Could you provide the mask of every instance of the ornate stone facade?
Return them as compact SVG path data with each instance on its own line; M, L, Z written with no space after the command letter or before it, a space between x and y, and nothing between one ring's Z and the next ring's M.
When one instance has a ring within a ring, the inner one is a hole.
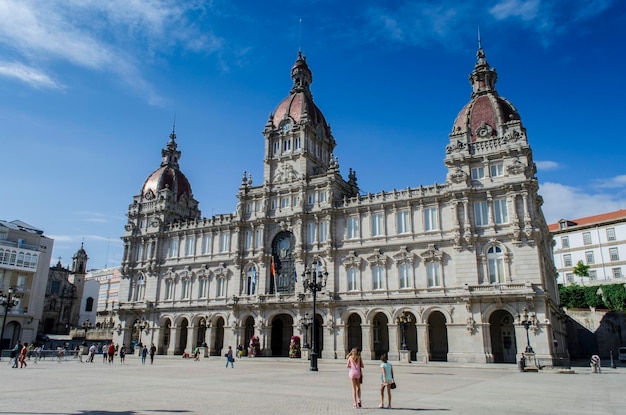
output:
M151 174L129 208L121 282L115 343L155 343L160 353L179 354L206 343L211 354L219 355L229 345L248 345L250 337L258 336L262 355L287 356L292 334L315 341L321 359L343 358L352 347L359 347L366 358L378 358L383 352L397 360L404 345L414 361L515 362L529 341L540 359L551 360L565 353L554 345L566 344L552 258L552 241L543 216L531 151L517 109L495 91L496 73L487 62L482 47L470 79L473 90L469 103L459 113L447 143L441 142L448 173L445 183L361 195L353 169L344 180L333 152L336 143L325 117L313 101L310 89L313 77L305 58L300 53L291 71L293 87L266 122L263 183L256 185L244 171L235 213L202 218L187 178L181 173L175 131L163 152L161 167ZM311 275L328 273L327 285L317 294L316 333L305 332L304 316L312 311L312 294L304 289L305 269ZM532 323L524 327L519 316L526 316Z

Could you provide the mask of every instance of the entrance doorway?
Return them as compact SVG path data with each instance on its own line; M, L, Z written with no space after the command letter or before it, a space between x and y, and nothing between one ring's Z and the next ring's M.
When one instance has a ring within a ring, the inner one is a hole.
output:
M355 313L350 315L348 319L347 338L346 352L349 352L352 348L356 347L360 351L363 349L362 342L361 317Z
M272 321L271 338L271 344L272 356L289 357L289 348L291 337L293 334L293 320L291 316L284 314L276 316Z
M428 321L429 347L429 361L447 361L448 343L446 320L445 315L437 310L430 314Z
M379 313L374 316L372 324L372 339L373 343L374 359L380 359L383 353L388 353L389 349L388 321L387 317L384 313Z
M491 346L494 363L516 363L516 353L517 355L514 321L513 317L507 310L497 310L489 317Z
M184 354L187 344L188 332L188 327L189 323L187 319L183 319L180 323L177 331L179 338L178 347L175 354Z

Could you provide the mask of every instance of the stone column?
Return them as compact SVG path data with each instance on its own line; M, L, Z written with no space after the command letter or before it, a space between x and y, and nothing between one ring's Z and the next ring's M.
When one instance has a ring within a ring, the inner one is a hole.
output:
M371 324L361 324L362 335L363 349L361 353L362 357L367 360L370 360L374 358L374 355L372 351L371 328Z
M416 361L424 363L428 363L428 324L424 323L416 323L417 337L417 346Z
M396 324L388 324L389 346L388 356L388 360L393 361L400 359L401 337L401 327Z
M169 355L173 355L175 352L176 343L177 339L177 331L178 331L177 327L170 327L170 334L169 343L166 350L164 350L164 354Z

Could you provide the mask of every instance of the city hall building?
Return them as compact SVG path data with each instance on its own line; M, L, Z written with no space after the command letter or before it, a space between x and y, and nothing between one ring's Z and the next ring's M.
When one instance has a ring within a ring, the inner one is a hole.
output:
M440 142L447 174L442 184L362 194L353 169L344 177L333 154L337 143L323 113L314 103L310 89L313 77L305 58L300 52L291 70L292 85L287 97L277 105L264 126L263 181L257 184L244 172L233 213L203 217L179 162L181 155L174 130L162 153L161 165L149 175L130 205L123 239L124 252L113 342L155 344L160 354L180 354L206 344L211 355L221 355L228 346L246 345L258 336L261 356L288 356L291 336L299 336L304 344L315 344L320 359L343 359L350 349L357 346L368 360L387 352L392 360L475 362L516 362L529 345L544 363L566 355L564 317L558 306L557 276L552 257L552 240L542 212L535 166L526 133L516 107L495 90L497 73L487 62L481 46L471 75L471 98L455 119L448 139ZM302 283L308 279L317 281L316 302L312 291Z

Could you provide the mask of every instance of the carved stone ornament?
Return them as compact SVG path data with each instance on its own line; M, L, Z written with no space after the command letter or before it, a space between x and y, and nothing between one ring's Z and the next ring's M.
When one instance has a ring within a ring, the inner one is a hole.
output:
M507 167L507 171L511 174L520 174L524 172L526 168L526 165L522 163L519 159L516 159L512 164Z
M373 255L367 257L367 261L373 266L383 266L385 265L387 261L387 257L383 254L381 253L380 249L376 248L374 251Z
M288 182L292 182L298 180L298 174L291 164L287 163L283 163L279 167L274 179L274 183Z
M476 132L476 136L482 139L486 139L491 137L493 132L493 131L492 127L488 124L483 122L482 125L477 128Z
M155 197L155 195L152 190L148 190L144 195L144 199L148 200L149 201L153 200Z
M462 183L467 181L468 175L461 168L457 167L455 171L451 172L449 176L451 181L456 184Z
M457 141L456 143L449 144L446 148L446 153L449 154L449 153L462 151L467 146L462 141L458 140Z
M408 251L406 246L401 246L400 248L400 252L393 256L394 259L397 263L402 264L410 264L412 263L415 256L414 254Z

